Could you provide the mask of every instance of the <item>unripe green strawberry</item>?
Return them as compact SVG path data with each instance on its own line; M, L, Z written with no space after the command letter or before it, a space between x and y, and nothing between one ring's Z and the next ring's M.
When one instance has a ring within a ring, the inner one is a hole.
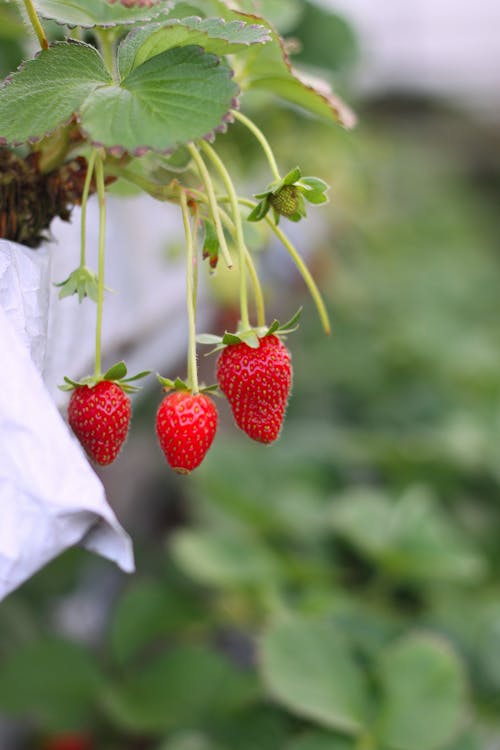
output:
M130 399L117 383L110 381L103 380L91 387L87 385L81 385L73 390L68 407L68 415L69 423L88 455L97 463L104 466L113 462L117 456L126 438L131 418L131 408Z
M269 198L271 205L278 214L287 217L291 216L296 213L299 207L299 194L297 188L293 185L284 185L275 193L271 193Z
M292 383L291 355L279 337L268 335L259 340L259 348L253 349L244 342L227 346L222 352L217 363L217 379L221 390L228 399L237 425L252 439L267 444L276 440L280 432Z
M209 397L202 393L194 394L188 391L176 391L167 395L160 404L157 414L156 423L156 430L160 445L170 466L177 472L183 474L189 473L202 462L213 441L217 429L218 415L215 404Z

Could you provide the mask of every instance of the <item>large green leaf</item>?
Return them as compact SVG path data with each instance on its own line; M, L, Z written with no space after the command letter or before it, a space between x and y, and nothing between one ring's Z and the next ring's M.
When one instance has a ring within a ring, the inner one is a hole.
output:
M377 724L377 733L383 745L396 750L436 750L445 746L457 733L467 713L466 688L462 664L446 642L427 635L414 635L405 638L387 650L381 658L378 673L382 688L382 709Z
M396 502L373 490L357 490L346 493L333 501L330 518L333 528L361 551L393 575L417 580L474 581L480 580L486 572L485 560L458 528L441 511L436 501L426 488L416 486L410 489Z
M229 713L254 699L258 688L252 676L239 670L223 657L205 647L182 647L170 652L161 654L142 667L134 670L130 677L123 679L105 696L105 706L112 719L125 729L142 732L154 732L190 726L196 726L202 721Z
M131 586L120 599L114 610L111 624L110 639L111 653L115 660L122 665L132 660L146 648L159 639L164 639L181 629L185 629L191 623L200 621L201 613L195 600L187 597L173 587L158 581L140 581Z
M271 695L293 712L329 727L351 734L358 734L366 723L368 698L363 676L349 652L347 643L334 626L322 621L312 621L296 617L281 621L270 628L262 640L260 652L260 665L263 678Z
M92 46L77 42L56 42L47 49L42 51L35 59L29 61L3 83L0 89L0 142L14 144L39 139L69 120L82 103L97 87L112 83L111 79L98 52Z
M180 531L173 537L170 547L174 559L183 571L199 582L217 586L238 586L250 584L264 585L271 580L276 580L277 568L274 558L256 536L232 531Z
M166 151L173 150L177 145L203 137L223 127L238 91L230 69L215 56L205 53L198 45L172 48L154 57L132 71L120 84L100 88L81 106L81 125L92 141L117 150L140 153L146 150Z
M77 26L86 28L95 27L112 27L118 25L131 24L143 21L149 21L153 18L169 11L173 4L170 0L157 0L151 8L147 5L143 6L126 7L118 0L111 2L107 0L35 0L35 5L39 14L43 18L55 21L60 24L72 27Z
M198 17L189 17L184 19L170 19L164 23L159 23L144 27L129 34L120 45L118 53L118 62L121 75L125 76L134 68L140 65L148 59L175 46L197 44L207 52L219 55L235 53L250 45L261 45L270 40L269 31L264 26L234 21L226 22L220 18L202 19Z
M269 91L307 111L326 120L338 122L347 128L353 127L357 121L353 112L339 97L334 94L326 81L309 77L294 70L284 47L283 40L270 23L261 17L229 9L224 0L189 0L191 2L178 4L171 15L179 16L183 13L191 12L195 9L203 16L218 16L228 21L239 20L244 22L261 24L269 30L271 41L263 47L251 48L240 55L241 62L238 71L238 81L243 89L257 89Z
M92 714L98 693L103 684L101 676L91 655L81 646L60 639L49 639L42 641L31 642L19 648L0 662L0 712L6 715L24 717L33 716L55 731L74 728L84 724Z
M355 742L350 739L340 737L323 732L309 732L292 741L286 746L285 750L355 750L356 746Z

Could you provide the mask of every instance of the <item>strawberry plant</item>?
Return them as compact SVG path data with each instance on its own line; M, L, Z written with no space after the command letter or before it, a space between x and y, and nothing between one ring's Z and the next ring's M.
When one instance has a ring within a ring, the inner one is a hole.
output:
M65 280L57 280L61 299L75 294L82 304L87 298L96 304L94 373L64 375L63 389L72 391L68 412L69 423L92 459L105 466L115 459L127 434L131 411L126 391L136 389L129 383L150 373L146 370L129 378L123 361L102 372L101 334L105 304L106 203L108 187L116 181L126 181L155 200L178 204L182 216L186 248L186 294L189 331L187 380L159 378L164 389L176 391L166 397L158 413L157 432L168 462L178 471L189 471L201 462L215 435L216 411L197 375L197 343L224 347L218 365L219 387L228 398L237 424L251 437L266 444L275 440L280 431L292 378L289 353L279 338L295 328L268 321L258 268L246 238L245 223L263 221L267 231L275 234L295 263L313 297L325 332L331 329L319 289L298 250L278 221L283 218L295 222L306 218L306 204L326 204L328 185L318 177L303 177L299 165L282 174L267 137L244 111L247 92L258 90L276 95L310 114L349 128L355 123L351 112L324 83L307 82L292 66L286 46L270 21L253 12L252 3L220 0L121 0L23 0L18 6L41 48L0 84L0 161L3 173L0 196L0 236L36 247L45 237L53 216L69 219L73 205L82 205L80 262ZM212 272L222 262L239 279L240 321L237 330L221 337L196 331L197 255L208 258ZM254 198L239 194L231 175L231 166L220 157L215 142L230 127L245 127L258 142L268 163L271 180ZM97 192L99 207L98 269L89 268L86 261L87 202ZM206 423L184 423L181 407L193 414L199 405ZM237 375L235 371L243 361L251 363ZM244 389L237 381L249 373Z

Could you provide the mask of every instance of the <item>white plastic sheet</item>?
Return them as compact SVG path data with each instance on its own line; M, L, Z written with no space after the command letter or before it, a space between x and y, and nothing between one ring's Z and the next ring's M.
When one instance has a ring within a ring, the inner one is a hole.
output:
M44 362L48 313L49 259L47 250L33 251L0 239L0 600L66 548L79 544L117 563L124 571L131 572L134 566L131 542L106 501L103 486L88 462L83 451L67 427L43 382L39 370Z

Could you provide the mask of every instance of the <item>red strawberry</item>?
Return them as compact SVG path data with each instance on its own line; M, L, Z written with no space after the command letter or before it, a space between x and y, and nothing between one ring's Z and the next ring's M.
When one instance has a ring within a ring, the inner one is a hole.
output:
M236 423L250 438L263 443L270 443L277 439L281 428L292 382L292 373L290 353L279 337L268 334L259 340L259 348L252 348L243 342L227 346L220 355L217 366L217 377L220 388L229 400Z
M55 736L47 740L43 746L43 750L91 750L93 744L90 738L86 734L80 733L67 733Z
M107 465L115 460L126 438L130 421L131 411L130 399L118 384L111 381L104 380L91 387L85 385L76 387L72 393L68 408L69 423L80 442L90 457L97 463L101 465Z
M175 391L164 398L159 407L156 420L156 430L161 447L170 466L178 473L187 474L198 466L203 460L212 443L217 429L218 415L214 402L208 397L202 393L194 394L188 391Z

